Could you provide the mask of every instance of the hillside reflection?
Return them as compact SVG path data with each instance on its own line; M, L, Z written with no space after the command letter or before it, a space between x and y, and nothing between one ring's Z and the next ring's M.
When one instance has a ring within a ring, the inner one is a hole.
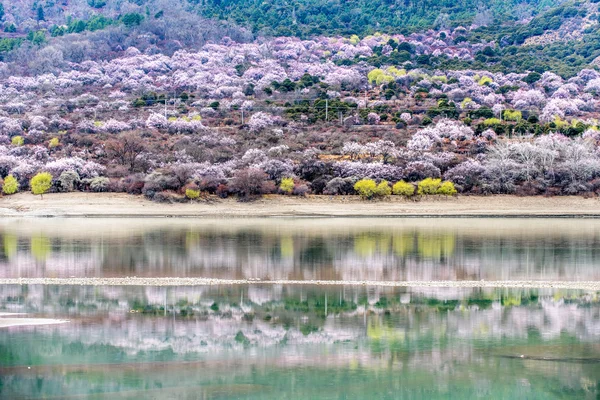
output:
M41 277L194 276L224 278L374 280L472 280L539 279L600 280L600 221L588 220L583 223L577 220L411 219L366 219L326 219L152 220L121 219L87 220L70 219L36 220L8 220L0 222L0 277Z
M40 317L67 318L70 322L59 325L0 329L0 398L37 398L70 395L128 398L363 398L374 393L378 398L423 397L423 386L427 386L427 398L467 397L502 398L555 398L566 394L580 398L593 398L600 393L596 384L600 378L600 298L597 293L533 290L429 289L343 287L339 288L267 286L161 288L149 287L13 286L0 286L0 312L19 312Z

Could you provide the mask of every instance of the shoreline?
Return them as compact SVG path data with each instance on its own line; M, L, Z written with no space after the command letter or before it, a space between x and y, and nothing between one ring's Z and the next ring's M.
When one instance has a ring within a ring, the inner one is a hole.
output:
M46 194L43 199L28 193L0 197L0 217L30 217L126 218L241 218L254 217L287 218L368 217L391 218L399 217L412 218L600 218L600 199L575 196L547 197L538 196L522 197L511 195L434 197L411 200L393 196L388 199L376 201L365 201L356 196L340 196L312 195L305 197L296 197L277 195L269 195L251 202L243 203L233 198L223 199L212 197L208 200L191 203L164 204L156 203L139 196L117 193L99 193L74 192Z
M151 278L123 277L121 278L6 278L0 279L0 285L90 286L183 286L258 285L309 286L355 286L388 287L435 288L483 288L552 289L577 290L600 291L600 281L553 281L517 280L487 281L483 280L477 281L470 280L458 281L374 281L366 280L360 281L328 280L265 280L202 278L159 277Z

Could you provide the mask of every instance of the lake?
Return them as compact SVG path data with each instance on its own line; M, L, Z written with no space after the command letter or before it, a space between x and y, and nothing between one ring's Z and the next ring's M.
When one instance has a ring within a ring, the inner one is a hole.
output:
M575 290L467 288L411 288L370 286L278 285L257 284L178 287L132 286L0 285L0 398L221 399L352 399L371 398L596 399L600 394L600 293ZM600 279L600 221L565 219L393 219L363 218L317 219L39 219L3 219L0 223L0 278L37 277L208 277L228 279L339 280L407 281L412 280L546 280L591 281Z

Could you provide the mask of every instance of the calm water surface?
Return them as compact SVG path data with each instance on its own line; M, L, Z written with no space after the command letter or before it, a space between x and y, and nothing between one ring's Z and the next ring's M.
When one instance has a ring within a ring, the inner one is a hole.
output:
M22 313L20 317L66 319L61 325L9 326L12 316L0 316L0 398L196 399L392 399L396 398L419 399L596 399L600 397L600 293L579 291L295 286L267 285L195 287L99 287L0 285L0 313ZM0 221L0 277L139 276L205 276L229 278L419 280L428 279L540 279L595 280L600 277L600 220L426 220L396 219L100 220L14 219Z
M339 219L232 219L210 220L184 219L22 219L7 219L0 221L0 278L19 277L53 277L192 276L222 278L373 280L537 280L600 280L600 220L555 219L551 220L525 219Z

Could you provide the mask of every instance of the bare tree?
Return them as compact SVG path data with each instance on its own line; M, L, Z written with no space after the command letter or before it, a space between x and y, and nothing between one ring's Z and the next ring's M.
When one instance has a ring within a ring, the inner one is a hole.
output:
M136 167L136 163L138 156L146 150L146 147L140 134L136 132L124 132L115 139L112 139L106 142L106 146L105 148L108 156L116 160L121 164L129 167L130 171L134 171Z

